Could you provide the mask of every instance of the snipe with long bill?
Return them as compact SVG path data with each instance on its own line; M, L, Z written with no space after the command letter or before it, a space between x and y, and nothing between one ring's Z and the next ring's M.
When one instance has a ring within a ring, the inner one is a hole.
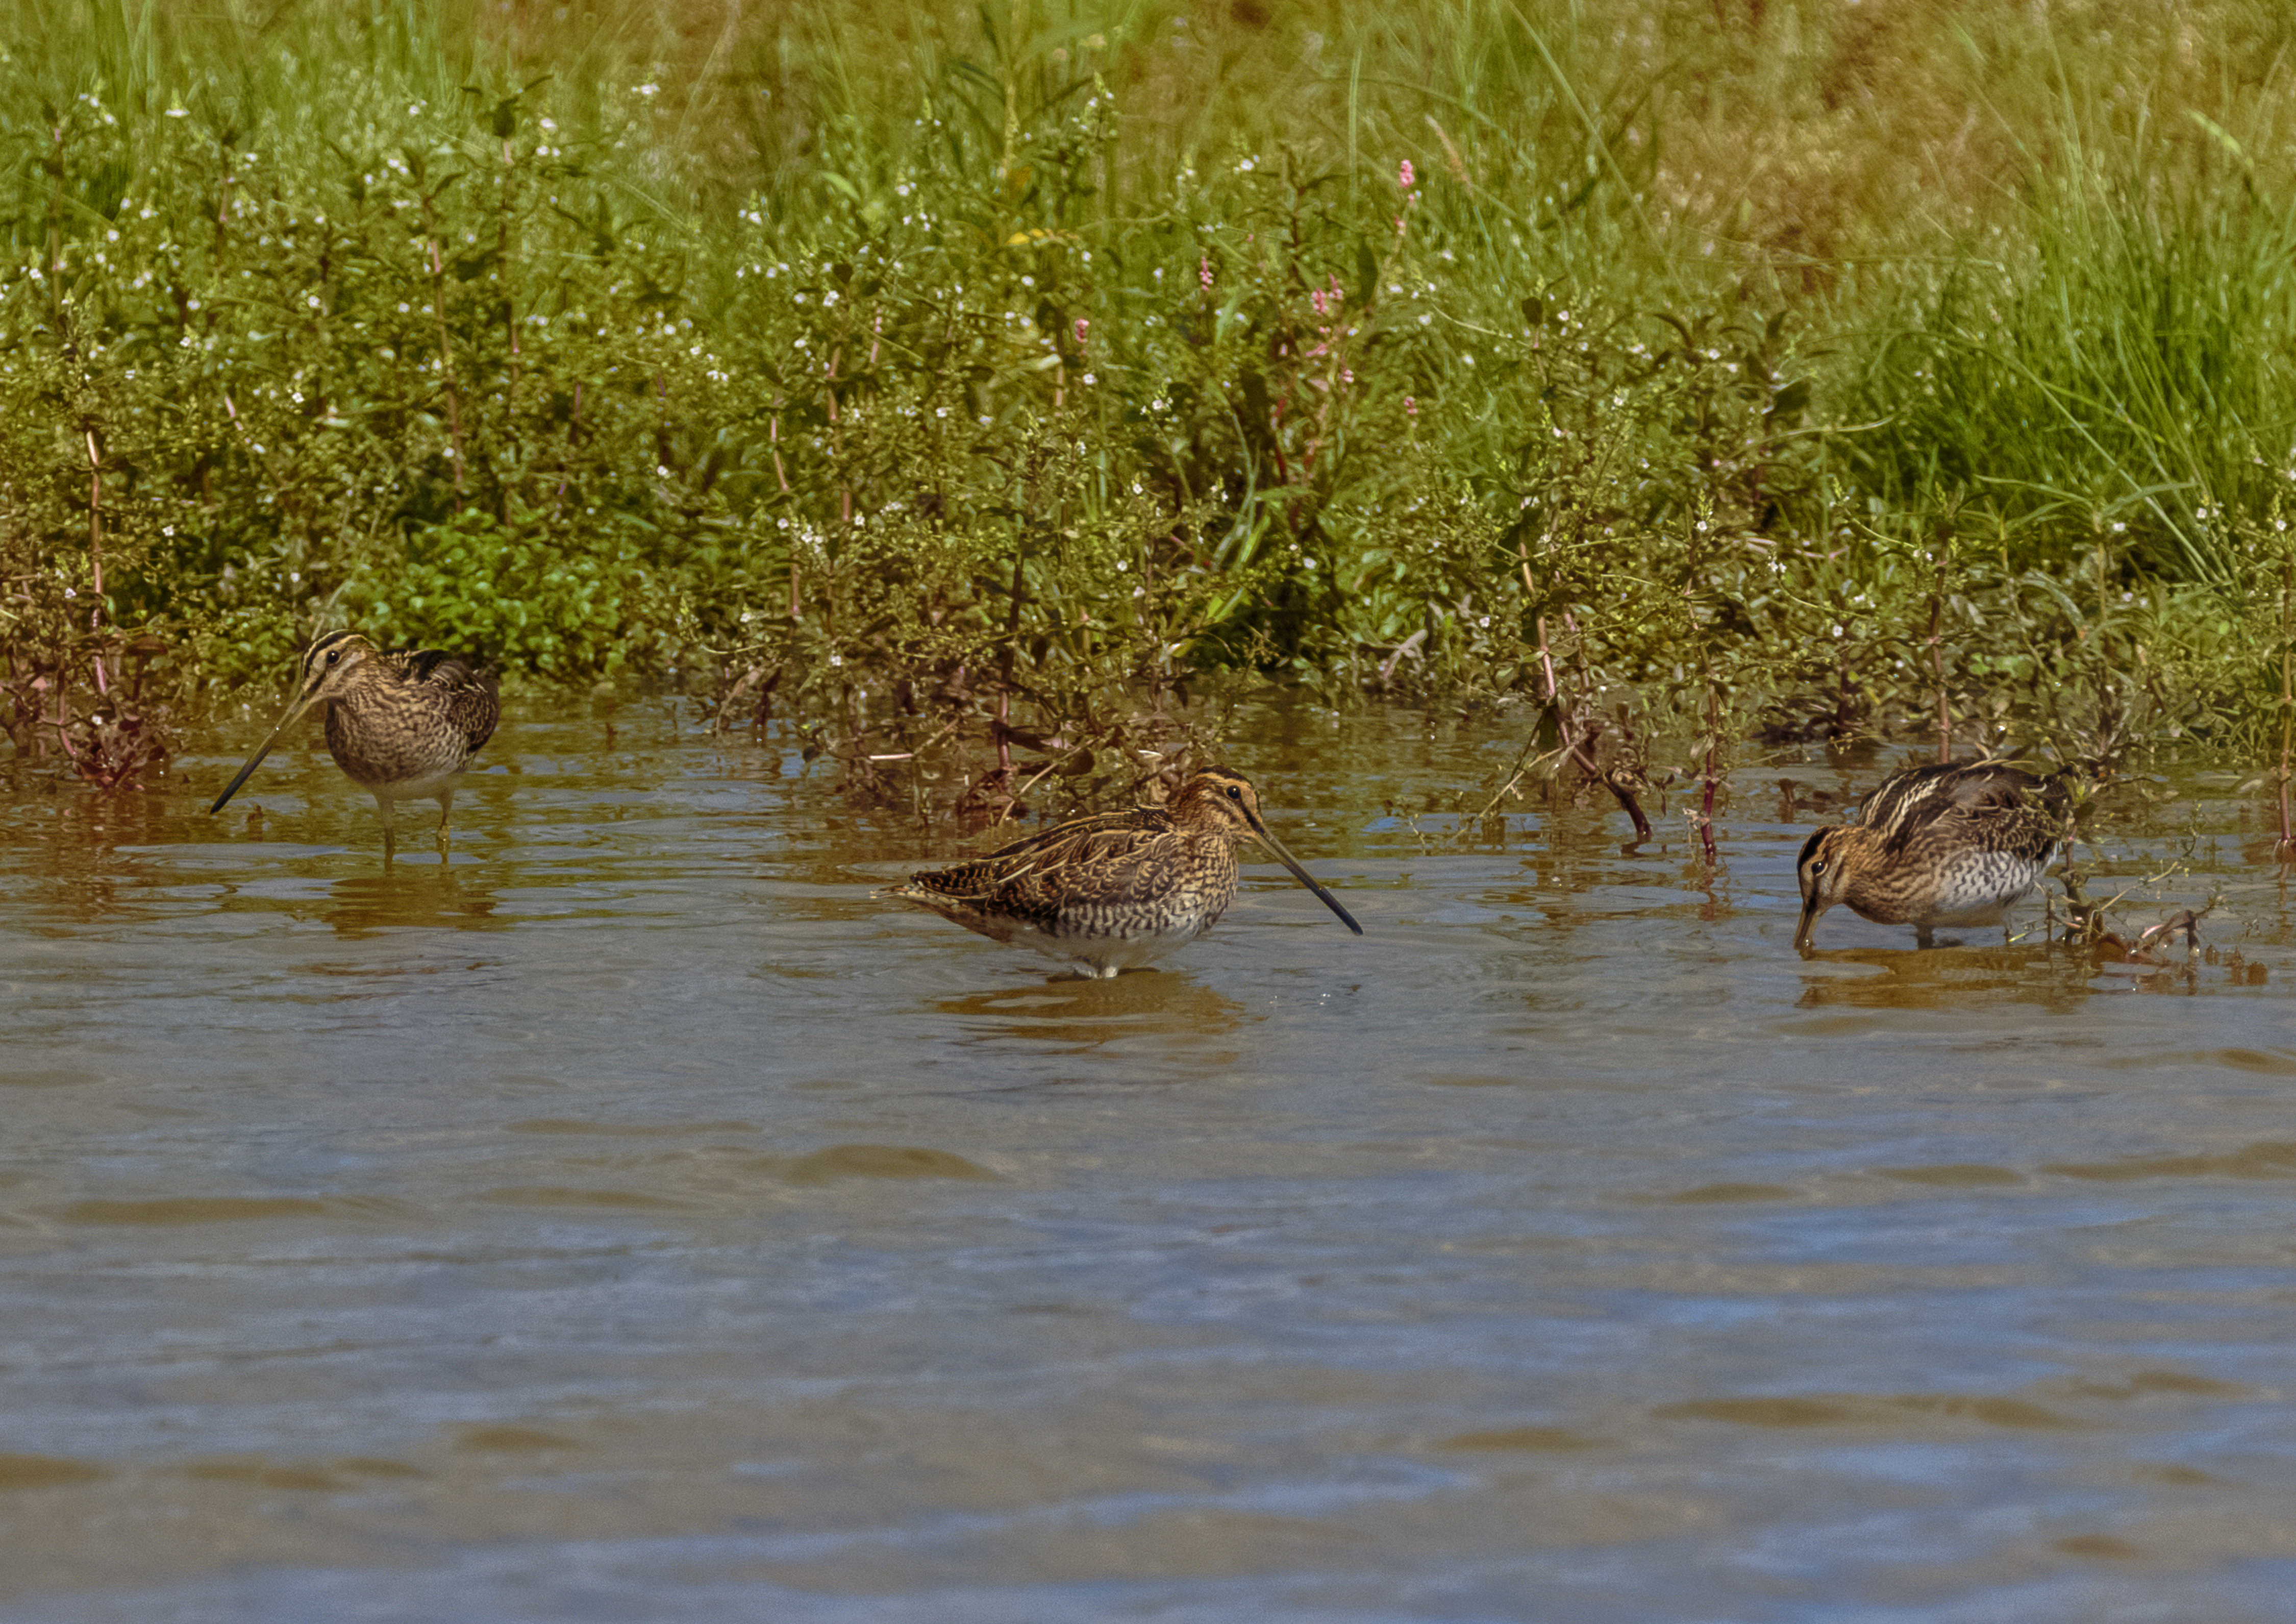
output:
M496 673L475 661L433 649L381 650L359 634L339 630L318 637L302 657L295 695L275 727L214 802L210 811L220 812L293 725L316 707L324 706L326 744L338 767L376 800L383 829L386 861L395 853L394 803L399 800L435 799L441 810L437 836L441 853L447 849L452 798L464 763L492 735L500 716Z
M1207 931L1233 903L1239 884L1235 844L1248 839L1260 843L1357 936L1363 930L1334 896L1313 877L1266 826L1253 785L1229 767L1213 766L1189 776L1167 804L1075 818L971 862L922 873L878 894L917 903L979 934L1068 962L1087 978L1106 978L1152 960Z
M2008 907L2032 889L2059 849L2065 829L2067 792L2062 777L2041 778L2002 761L1914 767L1892 775L1863 801L1855 824L1818 830L1805 841L1796 865L1803 906L1793 941L1798 951L1808 952L1817 919L1838 902L1875 923L1915 925L1918 946L1932 947L1935 928L1997 923Z

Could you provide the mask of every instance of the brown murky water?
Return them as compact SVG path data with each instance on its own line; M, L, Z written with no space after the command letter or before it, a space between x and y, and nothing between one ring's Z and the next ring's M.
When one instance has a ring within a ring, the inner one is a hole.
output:
M1727 872L1708 890L1673 821L1663 846L1626 852L1616 814L1534 807L1469 839L1411 813L1504 766L1513 742L1391 712L1339 721L1301 707L1248 714L1231 759L1259 780L1278 828L1365 924L1359 940L1267 862L1216 932L1152 972L1081 983L865 890L932 849L758 748L717 745L663 704L512 718L459 800L456 861L381 867L373 808L314 749L283 752L221 820L203 808L262 721L212 739L182 792L111 806L20 777L0 797L0 1613L14 1623L172 1619L980 1620L2285 1620L2296 1592L2296 1058L2289 906L2222 772L2183 768L2105 803L2104 865L2139 923L2218 894L2210 964L2119 967L1986 932L1935 953L1836 910L1812 962L1792 956L1794 847L1773 782L1870 786L1889 759L1749 764L1725 825Z

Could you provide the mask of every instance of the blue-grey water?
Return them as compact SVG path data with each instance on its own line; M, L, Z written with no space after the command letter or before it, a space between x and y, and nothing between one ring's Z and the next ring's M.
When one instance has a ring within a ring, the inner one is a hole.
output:
M966 841L842 799L825 765L703 731L689 707L579 703L513 715L459 796L451 865L414 838L386 873L372 807L309 742L275 756L220 818L204 808L268 718L218 726L164 793L106 800L19 766L0 800L0 1617L17 1624L167 1620L771 1620L796 1624L1436 1620L2190 1621L2296 1618L2296 1059L2290 901L2234 763L2174 765L2106 794L2089 813L2088 888L2133 929L2209 903L2200 939L2139 964L2046 945L2040 906L1935 952L1836 909L1807 963L1792 954L1794 849L1821 818L1775 788L1864 789L1905 755L1742 750L1709 877L1675 800L1638 849L1607 799L1514 801L1503 824L1447 817L1520 748L1505 727L1269 706L1238 717L1227 756L1259 783L1275 827L1365 924L1358 939L1267 860L1215 932L1151 971L1086 983L868 890Z

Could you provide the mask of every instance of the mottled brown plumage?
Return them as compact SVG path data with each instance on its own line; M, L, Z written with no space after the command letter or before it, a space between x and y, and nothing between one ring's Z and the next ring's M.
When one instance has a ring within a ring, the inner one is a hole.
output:
M1232 903L1237 889L1236 842L1258 840L1358 936L1362 929L1332 894L1313 879L1265 826L1252 785L1232 769L1215 766L1190 776L1167 805L1076 818L972 862L915 874L906 883L878 893L917 903L975 932L1071 963L1087 977L1111 977L1126 967L1142 964L1206 932Z
M326 707L325 734L331 755L347 775L374 796L381 814L387 861L395 852L394 802L405 799L435 799L442 808L437 840L443 853L449 841L448 822L455 783L466 760L491 737L500 716L496 674L475 662L436 650L380 650L362 636L340 630L319 637L302 658L296 696L271 733L214 803L211 811L220 811L293 724L317 704Z
M1891 776L1861 804L1857 824L1818 830L1803 846L1796 865L1803 905L1794 946L1808 951L1816 922L1827 907L1841 902L1875 923L1915 925L1918 945L1931 947L1938 926L1991 923L2033 887L2057 851L2065 828L2065 788L2061 779L2043 779L1999 761L1912 768Z

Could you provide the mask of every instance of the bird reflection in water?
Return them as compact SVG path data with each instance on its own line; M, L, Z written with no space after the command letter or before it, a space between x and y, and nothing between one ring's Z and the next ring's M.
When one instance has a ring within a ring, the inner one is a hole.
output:
M1243 1005L1189 977L1155 971L1138 971L1111 979L1058 978L939 1001L937 1009L959 1020L973 1039L1090 1050L1118 1041L1172 1038L1201 1040L1236 1030L1247 1016Z
M362 936L393 928L506 929L511 922L494 916L498 898L492 886L464 882L456 865L399 864L375 873L340 879L329 887L330 906L323 917L340 935Z
M1796 1006L1805 1009L1825 1007L1925 1009L1965 1009L1973 1003L2032 1004L2053 1009L2074 1008L2093 994L2097 968L2093 956L2079 949L2038 942L1981 947L1951 947L1923 953L1907 953L1900 949L1835 949L1824 956L1827 966L1867 965L1879 973L1809 975Z

